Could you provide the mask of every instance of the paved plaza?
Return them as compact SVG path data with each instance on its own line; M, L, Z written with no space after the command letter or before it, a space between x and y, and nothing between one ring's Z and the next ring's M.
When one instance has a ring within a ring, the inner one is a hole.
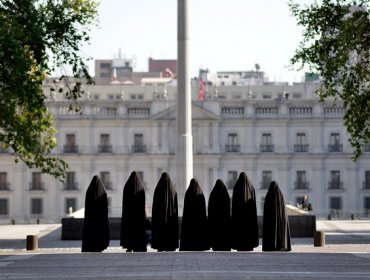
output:
M370 279L370 221L360 220L356 221L317 221L317 230L326 231L326 245L322 247L313 247L313 238L292 238L292 252L287 253L281 252L270 253L262 252L261 245L252 252L182 252L158 253L149 248L147 253L126 253L119 245L119 240L112 240L109 248L102 253L81 253L81 241L60 241L61 228L60 224L36 225L0 225L0 279L154 279ZM39 251L26 251L26 245L25 236L30 235L39 235Z

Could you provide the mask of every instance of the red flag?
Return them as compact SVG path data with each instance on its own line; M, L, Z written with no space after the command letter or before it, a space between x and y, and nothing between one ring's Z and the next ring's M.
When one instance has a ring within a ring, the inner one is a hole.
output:
M168 77L175 78L175 74L168 68L166 68L165 71L165 76Z
M198 94L198 100L202 101L204 98L204 82L202 78L200 80L200 86Z

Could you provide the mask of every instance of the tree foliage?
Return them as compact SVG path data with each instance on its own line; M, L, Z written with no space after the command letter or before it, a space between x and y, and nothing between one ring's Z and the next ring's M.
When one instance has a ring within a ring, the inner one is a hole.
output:
M321 100L332 97L341 99L345 108L344 123L349 134L349 141L354 149L353 160L358 159L362 153L362 147L370 142L370 32L369 1L329 0L316 1L310 5L301 5L290 0L288 4L293 16L297 19L298 25L303 26L303 38L291 61L292 65L298 65L301 69L305 66L309 66L310 70L319 73L321 77L321 83L317 92Z
M91 83L91 78L80 52L81 44L89 41L88 32L96 21L97 9L97 3L92 0L1 0L0 5L0 144L6 148L10 147L14 153L16 161L21 160L31 168L38 168L42 171L62 180L64 178L67 165L64 161L51 155L52 150L56 147L56 141L54 137L56 131L53 125L53 119L44 102L46 97L43 92L43 81L59 67L70 66L76 79L83 77ZM60 79L65 79L68 89L65 93L67 98L74 102L82 94L79 82L71 83L63 75Z

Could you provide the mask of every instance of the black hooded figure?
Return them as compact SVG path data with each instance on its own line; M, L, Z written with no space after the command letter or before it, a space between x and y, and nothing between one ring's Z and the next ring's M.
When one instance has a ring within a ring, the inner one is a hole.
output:
M121 227L121 233L120 244L123 248L127 248L127 252L147 252L146 225L145 202L145 192L143 183L138 174L134 170L131 174L124 187L123 192L122 210Z
M108 207L107 196L105 188L101 180L98 176L94 176L86 192L85 203L85 209L83 229L82 244L82 252L101 252L109 246L110 238L109 226L108 213Z
M253 251L253 249L259 245L257 212L255 196L255 190L247 175L243 172L241 172L237 181L233 189L232 206L232 248L233 248L239 251Z
M205 198L199 184L195 179L191 179L190 184L185 194L184 203L182 222L181 230L180 247L180 251L202 251L210 249L209 245L208 236L207 222L206 207Z
M231 241L230 228L231 224L230 209L230 197L223 181L218 179L213 189L210 194L209 198L208 209L208 222L210 241L210 245L213 251L231 251Z
M152 226L151 247L160 251L175 251L179 246L178 212L178 208L177 193L168 174L164 171L155 189L153 198L152 213Z
M267 193L265 199L264 205L263 226L263 234L262 251L291 251L290 235L290 231L288 218L285 209L284 197L278 185L275 181L272 181L270 185Z

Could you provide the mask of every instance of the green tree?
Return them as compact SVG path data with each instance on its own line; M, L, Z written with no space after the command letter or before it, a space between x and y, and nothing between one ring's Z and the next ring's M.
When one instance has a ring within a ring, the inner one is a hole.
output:
M303 26L303 38L300 44L291 60L291 64L300 68L308 66L312 72L318 72L321 77L321 82L317 93L322 101L329 97L340 98L345 108L344 123L349 134L349 141L355 150L352 159L356 160L362 155L362 147L370 141L370 32L369 1L325 0L308 5L301 5L292 0L288 2L292 15L297 19L298 25Z
M56 147L55 130L52 117L44 103L46 97L43 92L43 83L46 77L50 76L56 69L65 66L70 67L76 82L71 83L65 76L60 77L69 87L64 93L73 106L82 93L80 77L92 82L80 50L81 44L88 42L90 38L88 33L97 21L97 3L92 0L0 0L0 144L6 148L10 147L14 154L16 163L20 158L29 168L38 168L43 172L62 180L68 167L65 161L51 155L51 151Z

